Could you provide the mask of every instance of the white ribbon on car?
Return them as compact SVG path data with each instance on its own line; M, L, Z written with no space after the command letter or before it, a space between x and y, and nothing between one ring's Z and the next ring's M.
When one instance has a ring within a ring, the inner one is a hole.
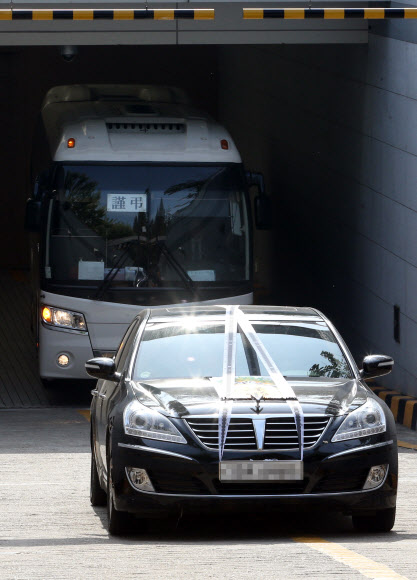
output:
M235 380L236 345L237 329L237 320L236 316L237 306L226 306L225 331L224 347L223 366L223 383L222 396L220 401L218 431L219 448L219 461L222 460L223 453L232 411L232 402L231 395Z
M237 324L239 326L266 369L278 391L276 399L280 399L287 402L293 414L299 442L301 462L303 460L304 446L304 417L302 408L292 388L280 371L248 319L238 306L227 306L226 310L223 367L223 396L221 400L219 412L219 461L222 461L226 439L231 417L233 399L232 395L235 379L236 346Z

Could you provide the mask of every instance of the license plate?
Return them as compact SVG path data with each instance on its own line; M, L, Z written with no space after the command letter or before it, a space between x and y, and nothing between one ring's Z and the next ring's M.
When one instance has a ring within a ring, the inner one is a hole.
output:
M303 471L303 461L282 461L274 460L272 461L224 461L219 463L219 477L220 481L289 481L302 480L304 476Z

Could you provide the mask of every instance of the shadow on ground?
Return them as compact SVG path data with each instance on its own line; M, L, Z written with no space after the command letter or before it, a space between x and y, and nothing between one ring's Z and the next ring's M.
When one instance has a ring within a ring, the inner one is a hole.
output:
M50 381L44 381L45 392L50 406L75 407L89 407L91 402L91 391L95 386L97 382L96 380L54 380Z
M113 544L120 545L132 544L145 545L163 544L170 545L187 544L191 545L206 544L215 545L274 543L288 543L288 538L320 537L345 544L372 541L397 542L417 539L417 534L402 533L400 528L387 534L359 534L354 530L349 517L333 513L303 511L302 513L277 513L264 515L246 514L230 517L224 515L208 516L187 515L178 519L164 519L147 522L137 520L135 528L130 533L120 537L94 533L86 533L77 537L18 539L0 541L2 548L17 548L54 545L72 546ZM106 528L107 520L106 508L92 508L103 525L103 532Z

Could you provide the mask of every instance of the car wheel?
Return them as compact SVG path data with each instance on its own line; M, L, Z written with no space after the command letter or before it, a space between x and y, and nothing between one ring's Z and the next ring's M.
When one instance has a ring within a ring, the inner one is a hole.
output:
M106 506L107 496L106 492L102 489L100 485L97 467L95 457L94 451L92 449L91 456L91 465L90 488L90 501L92 506Z
M353 515L352 518L353 526L357 531L382 533L390 531L394 525L396 510L395 508L389 508L377 511L374 515Z
M114 506L114 489L112 475L112 465L111 460L108 462L107 483L107 506L108 526L108 530L111 535L122 535L132 530L133 517L129 513L116 510Z

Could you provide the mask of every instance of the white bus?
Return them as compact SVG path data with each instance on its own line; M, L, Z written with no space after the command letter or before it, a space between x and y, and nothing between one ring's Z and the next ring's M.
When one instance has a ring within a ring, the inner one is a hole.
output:
M34 297L33 324L38 346L40 375L43 379L87 378L83 363L94 356L112 356L131 320L141 308L182 303L252 303L251 214L248 199L248 185L258 185L257 209L262 213L265 197L260 174L245 174L239 153L228 132L206 114L193 108L183 92L176 88L136 85L72 85L52 88L46 95L41 111L42 129L35 135L32 162L35 185L33 196L27 203L26 226L32 233L32 264Z

